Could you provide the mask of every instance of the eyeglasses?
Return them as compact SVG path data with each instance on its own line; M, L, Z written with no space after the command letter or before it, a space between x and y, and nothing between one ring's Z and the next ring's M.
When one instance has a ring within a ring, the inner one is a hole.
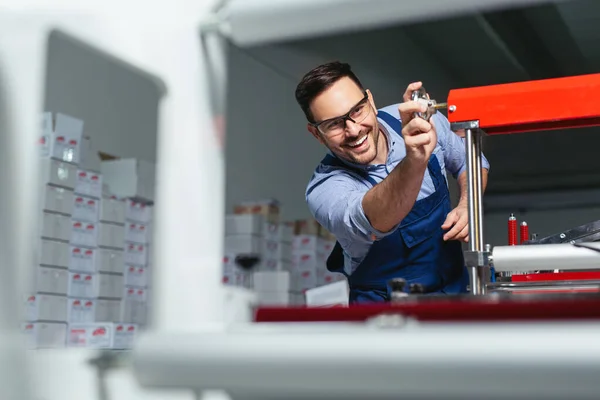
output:
M349 120L356 124L361 123L370 113L371 108L368 99L368 94L365 92L363 99L351 108L349 112L341 116L329 119L316 123L311 124L315 127L324 135L329 136L334 136L344 132L346 125L346 120Z

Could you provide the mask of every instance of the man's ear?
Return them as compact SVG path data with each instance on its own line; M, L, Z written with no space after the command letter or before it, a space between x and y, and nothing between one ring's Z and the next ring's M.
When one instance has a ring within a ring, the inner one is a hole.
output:
M312 125L309 122L307 125L307 129L312 135L314 137L322 144L325 144L323 139L320 133L317 128L316 128Z
M369 101L374 110L377 110L372 94L369 89L366 89L366 93L367 91Z

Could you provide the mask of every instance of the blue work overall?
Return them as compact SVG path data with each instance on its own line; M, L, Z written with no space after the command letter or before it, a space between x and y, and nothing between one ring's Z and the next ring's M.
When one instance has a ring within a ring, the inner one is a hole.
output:
M401 222L398 228L392 233L373 243L364 259L349 276L344 272L343 257L333 254L328 261L328 268L333 271L344 273L348 278L350 289L350 304L389 301L390 295L389 280L393 278L404 278L408 284L417 283L423 285L426 293L438 293L453 294L466 292L469 281L469 275L464 263L462 248L460 241L443 241L444 232L441 227L452 208L447 184L436 155L432 155L428 163L428 170L435 189L434 193L425 198L416 201L411 211ZM401 123L389 114L379 111L377 116L385 121L397 135L401 136ZM333 156L327 156L324 162L331 165L349 167ZM363 171L356 169L354 171L362 176L374 186L376 182ZM332 265L331 260L337 259L336 265ZM338 242L337 249L342 251Z

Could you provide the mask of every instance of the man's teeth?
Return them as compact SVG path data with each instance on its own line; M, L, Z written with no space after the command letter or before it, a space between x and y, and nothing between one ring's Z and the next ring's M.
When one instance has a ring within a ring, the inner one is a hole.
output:
M359 140L355 142L350 144L351 147L357 147L363 143L367 138L367 136L365 136Z

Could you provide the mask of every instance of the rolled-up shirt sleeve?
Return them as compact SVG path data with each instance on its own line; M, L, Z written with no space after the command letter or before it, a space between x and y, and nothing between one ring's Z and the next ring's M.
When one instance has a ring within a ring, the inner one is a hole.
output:
M452 131L450 123L444 115L437 113L432 117L435 125L438 141L442 148L444 153L444 161L446 169L449 172L456 178L466 171L466 157L465 142L463 138L459 137L456 133ZM482 168L489 170L490 168L490 163L482 152Z
M348 245L354 243L360 243L369 244L390 234L393 230L387 233L380 232L373 228L365 214L362 204L363 197L370 188L352 176L340 173L332 176L312 180L307 189L306 198L308 206L313 216L322 226L335 235L337 239L347 252L352 253Z

